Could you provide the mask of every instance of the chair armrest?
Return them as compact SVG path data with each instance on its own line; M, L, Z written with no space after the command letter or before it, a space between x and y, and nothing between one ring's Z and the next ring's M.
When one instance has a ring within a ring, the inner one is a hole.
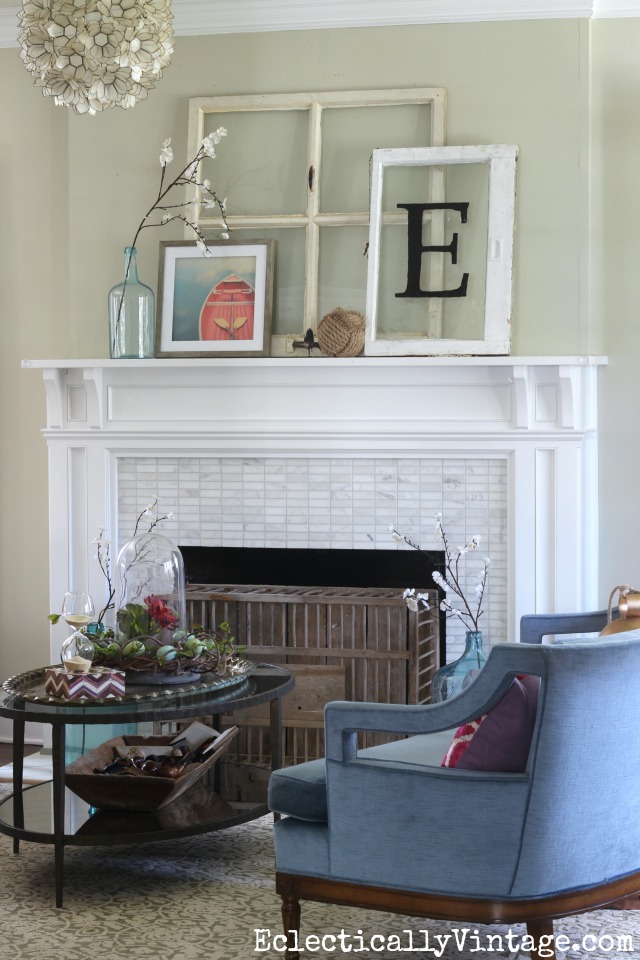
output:
M529 644L542 643L543 637L548 635L578 633L599 633L608 621L608 610L601 610L586 613L542 614L532 614L522 616L520 622L520 642ZM613 619L617 618L619 614L616 608L612 613Z
M341 761L355 759L357 752L357 732L362 731L393 733L411 735L430 733L454 728L478 718L495 706L506 693L516 674L531 673L541 676L546 676L546 664L543 647L509 643L497 645L491 649L486 665L467 689L454 698L433 705L414 705L343 701L328 702L325 707L325 751L327 759Z

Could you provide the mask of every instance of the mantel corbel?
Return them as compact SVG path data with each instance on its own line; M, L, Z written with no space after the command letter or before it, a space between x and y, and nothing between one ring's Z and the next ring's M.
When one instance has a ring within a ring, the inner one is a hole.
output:
M581 369L572 365L560 365L558 369L560 404L560 422L563 429L575 429L579 422L580 416L580 399Z
M524 430L530 428L531 420L531 402L530 377L530 367L523 365L514 365L512 369L510 380L513 386L514 408L513 421L516 428Z
M103 368L95 366L91 366L83 369L83 379L85 386L87 397L87 420L88 426L92 429L103 429L105 425L104 421L105 399L105 390L103 374Z
M51 429L61 429L64 423L63 412L63 379L65 371L59 368L48 368L43 371L43 379L45 390L47 414L47 426Z

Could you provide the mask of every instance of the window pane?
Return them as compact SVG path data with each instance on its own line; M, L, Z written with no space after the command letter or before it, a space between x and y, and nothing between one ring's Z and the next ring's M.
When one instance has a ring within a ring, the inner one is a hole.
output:
M367 259L364 255L364 249L368 239L368 227L348 226L350 227L322 227L320 232L319 288L317 321L337 307L347 310L365 311L367 272Z
M280 111L244 111L232 113L207 114L205 126L205 134L221 126L226 127L228 134L218 146L216 159L203 159L201 177L209 179L218 196L227 198L227 212L230 216L239 215L297 214L306 212L308 181L307 156L308 110L284 110Z
M430 146L431 107L427 104L403 104L384 106L325 108L322 115L322 151L320 189L320 208L322 212L369 212L369 162L373 149L379 147L397 147Z
M274 258L274 295L272 321L272 335L294 334L298 336L302 333L304 310L304 281L305 275L304 256L305 228L271 228L262 230L250 228L245 230L233 229L232 240L248 242L252 239L274 239L276 243ZM219 234L207 234L211 239L215 239Z
M380 247L377 326L379 338L399 336L425 336L466 340L483 338L487 251L489 163L447 165L437 170L444 171L444 191L438 202L469 204L466 215L457 209L403 211L404 225L383 224ZM403 176L407 172L424 176L429 168L419 167L408 171L404 168L387 168L384 173L383 207L388 210L397 209L397 203L436 202L428 189L416 190L416 179ZM419 272L412 273L409 263L409 218L419 220L413 245L418 249ZM441 252L419 251L420 246L440 245L451 249ZM444 291L449 296L420 296L426 291Z

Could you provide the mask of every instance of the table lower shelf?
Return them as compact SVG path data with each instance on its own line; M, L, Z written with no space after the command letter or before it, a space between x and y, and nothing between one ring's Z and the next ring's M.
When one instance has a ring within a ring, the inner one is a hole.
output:
M95 810L68 790L65 791L65 812L64 845L114 845L171 839L215 831L253 820L270 812L265 802L226 801L219 796L205 783L199 784L162 809L150 812L136 812ZM25 788L22 793L22 818L19 809L19 796L11 795L0 802L0 833L31 842L54 843L52 781L41 784Z

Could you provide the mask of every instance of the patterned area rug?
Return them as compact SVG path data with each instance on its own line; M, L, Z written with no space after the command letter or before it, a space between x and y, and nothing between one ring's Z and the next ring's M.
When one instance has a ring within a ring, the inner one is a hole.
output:
M251 823L201 837L136 846L67 849L65 860L65 908L56 910L53 900L53 851L49 845L22 843L19 856L13 856L11 839L0 836L2 867L0 899L1 956L15 960L226 960L285 957L281 943L272 939L281 933L280 902L274 891L272 818L266 817ZM312 940L301 958L377 957L389 960L410 957L461 960L528 957L528 951L520 948L524 927L514 927L509 941L509 929L408 919L388 914L304 902L302 906L302 936L327 937L319 950ZM558 953L559 960L601 960L606 957L640 958L640 912L603 911L557 921L556 933L567 937L568 950ZM468 930L463 948L456 946L454 930ZM502 942L485 938L502 934ZM631 945L631 952L617 949Z

